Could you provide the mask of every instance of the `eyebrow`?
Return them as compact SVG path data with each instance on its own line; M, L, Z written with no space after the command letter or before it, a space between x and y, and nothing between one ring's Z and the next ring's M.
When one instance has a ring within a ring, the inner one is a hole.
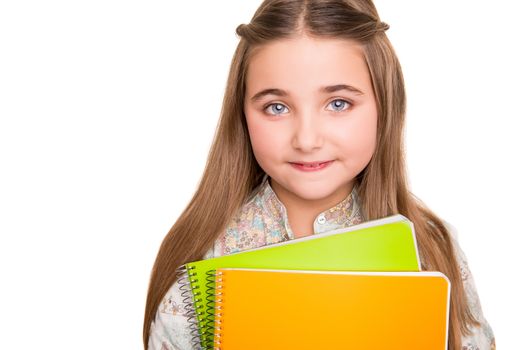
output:
M342 90L346 90L359 95L365 94L360 90L350 85L344 84L336 84L338 85L333 85L321 87L319 91L323 93L330 93ZM285 90L274 88L268 88L270 89L265 89L259 92L252 96L250 100L253 102L255 102L261 99L267 95L288 96L289 94Z

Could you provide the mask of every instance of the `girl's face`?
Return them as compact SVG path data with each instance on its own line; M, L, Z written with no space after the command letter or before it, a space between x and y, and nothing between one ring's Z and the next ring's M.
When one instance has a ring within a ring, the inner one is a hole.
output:
M260 48L250 60L247 75L244 109L254 154L261 168L270 176L272 187L279 197L293 198L301 200L319 200L335 204L345 198L353 187L354 178L367 166L374 152L376 139L377 113L373 89L367 66L359 45L349 40L312 38L303 36L295 39L275 41ZM299 164L309 163L330 162L321 167L307 168Z

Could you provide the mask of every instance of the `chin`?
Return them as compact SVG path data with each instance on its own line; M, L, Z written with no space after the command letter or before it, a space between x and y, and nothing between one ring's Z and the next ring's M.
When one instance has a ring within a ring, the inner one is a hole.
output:
M325 184L317 184L319 185L311 184L305 184L300 186L292 186L294 187L288 190L293 193L297 196L303 199L308 200L319 200L328 197L338 190L333 186L328 186Z

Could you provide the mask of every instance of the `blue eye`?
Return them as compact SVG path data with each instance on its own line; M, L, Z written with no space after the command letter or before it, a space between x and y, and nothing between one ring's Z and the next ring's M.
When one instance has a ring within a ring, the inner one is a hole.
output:
M342 99L337 99L330 102L330 104L334 106L337 109L334 111L340 111L345 110L342 108L340 108L346 104L346 105L350 105L352 104L347 101Z
M282 112L284 108L285 110L286 108L283 104L279 103L273 103L268 105L264 108L264 112L265 111L270 107L273 112L277 112L278 113L271 113L269 114L276 115L280 114L279 112Z
M265 106L263 110L269 114L272 115L278 115L282 114L284 110L287 110L287 107L280 103L272 103L266 106ZM345 110L344 105L348 105L349 108L353 104L348 101L341 99L335 99L330 102L330 105L333 105L335 108L334 112L339 112ZM271 108L271 112L267 112L267 108Z

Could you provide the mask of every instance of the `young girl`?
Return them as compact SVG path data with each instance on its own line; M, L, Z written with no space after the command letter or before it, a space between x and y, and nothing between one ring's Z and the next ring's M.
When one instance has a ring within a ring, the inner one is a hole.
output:
M456 240L454 228L431 211L409 191L404 160L403 135L406 102L402 71L394 51L385 33L389 26L381 21L371 0L266 0L258 8L250 23L238 26L236 31L241 39L233 57L219 124L202 179L194 196L163 241L152 271L146 305L143 334L145 350L199 349L198 341L190 332L178 284L179 266L187 262L218 256L345 227L399 213L407 217L414 223L423 270L438 270L447 275L452 284L449 330L449 349L495 349L495 341L491 328L484 318L475 286L464 255Z

